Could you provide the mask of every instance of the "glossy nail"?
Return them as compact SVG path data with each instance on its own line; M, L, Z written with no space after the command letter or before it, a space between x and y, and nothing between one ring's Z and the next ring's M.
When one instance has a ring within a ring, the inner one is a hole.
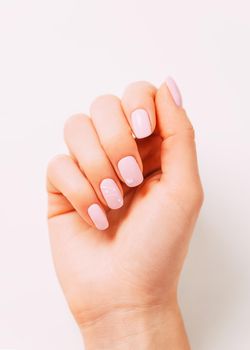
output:
M97 229L102 230L104 230L108 228L109 226L108 220L106 215L99 205L94 203L88 207L88 213L91 219L95 225Z
M173 78L169 77L166 79L166 83L169 90L177 106L182 106L182 99L180 91L176 83Z
M123 198L120 190L116 183L113 179L107 178L101 181L100 188L104 198L107 203L108 207L112 209L117 209L123 206Z
M131 115L131 120L133 131L135 135L138 139L147 137L148 136L152 133L150 121L148 113L143 109L136 109L138 110L134 110Z
M122 158L118 163L118 168L122 177L124 181L129 187L133 187L137 186L143 182L143 175L138 164L136 160L133 156L129 156Z

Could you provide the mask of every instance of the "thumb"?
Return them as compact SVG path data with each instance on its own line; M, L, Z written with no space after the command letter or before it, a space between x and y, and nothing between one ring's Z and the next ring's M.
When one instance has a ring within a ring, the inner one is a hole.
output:
M176 188L182 189L195 183L199 182L199 178L196 154L196 150L194 136L194 130L187 116L185 111L182 107L181 96L179 91L173 79L171 78L167 78L166 82L162 84L156 94L155 102L156 106L158 130L163 140L161 152L161 158L162 176L161 180L169 185L172 184Z

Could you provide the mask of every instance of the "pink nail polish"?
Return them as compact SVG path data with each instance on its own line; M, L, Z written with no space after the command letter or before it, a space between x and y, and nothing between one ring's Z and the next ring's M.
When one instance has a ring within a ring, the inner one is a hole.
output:
M169 77L166 79L166 83L169 90L177 106L182 106L182 99L180 91L176 83L173 78Z
M138 110L134 110L131 115L131 119L133 131L135 135L138 139L147 137L148 136L152 133L150 121L148 113L143 109L136 109Z
M117 186L116 182L112 179L107 178L102 181L100 185L100 188L104 198L106 201L109 208L113 209L117 209L123 206L123 198L118 186Z
M106 215L99 205L94 203L88 207L88 213L91 219L95 225L97 229L102 230L104 230L108 228L109 226L108 220Z
M129 187L133 187L137 186L143 182L143 175L136 160L133 156L129 156L122 158L118 163L118 168L122 177L124 181Z

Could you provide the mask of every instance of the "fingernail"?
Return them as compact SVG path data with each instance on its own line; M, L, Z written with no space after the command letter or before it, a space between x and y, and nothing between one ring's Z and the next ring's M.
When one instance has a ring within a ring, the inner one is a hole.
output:
M95 225L97 229L102 230L108 229L109 225L106 214L105 213L98 204L93 204L89 206L87 211L91 219Z
M142 183L143 179L143 175L136 160L133 156L129 156L122 158L118 163L118 168L122 177L124 181L129 187L133 187L137 186Z
M101 182L100 187L102 193L104 198L106 201L109 208L113 209L117 209L123 206L123 198L119 188L116 183L113 179L106 178Z
M182 99L180 91L176 83L173 78L169 77L166 79L166 83L169 90L177 106L182 106Z
M148 136L152 133L150 121L148 113L143 109L136 109L138 110L133 111L131 115L131 119L133 131L135 135L138 139L147 137Z

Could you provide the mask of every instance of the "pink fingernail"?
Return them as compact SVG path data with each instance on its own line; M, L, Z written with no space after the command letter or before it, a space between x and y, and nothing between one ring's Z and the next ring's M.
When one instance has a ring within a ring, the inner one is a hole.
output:
M113 209L117 209L123 206L123 198L118 186L117 186L116 182L112 179L107 178L102 181L100 185L100 188L104 198L106 201L109 208Z
M131 119L133 131L135 135L138 139L147 137L148 136L152 133L150 121L148 113L143 109L136 109L138 110L133 111L131 115Z
M133 187L137 186L143 182L143 175L136 160L133 156L129 156L122 158L118 163L118 168L122 177L124 181L129 187Z
M106 214L105 213L98 204L93 204L89 206L87 211L90 217L95 225L97 229L102 230L108 229L109 225Z
M182 106L182 99L180 91L176 83L173 78L169 77L166 79L166 83L169 90L177 106Z

